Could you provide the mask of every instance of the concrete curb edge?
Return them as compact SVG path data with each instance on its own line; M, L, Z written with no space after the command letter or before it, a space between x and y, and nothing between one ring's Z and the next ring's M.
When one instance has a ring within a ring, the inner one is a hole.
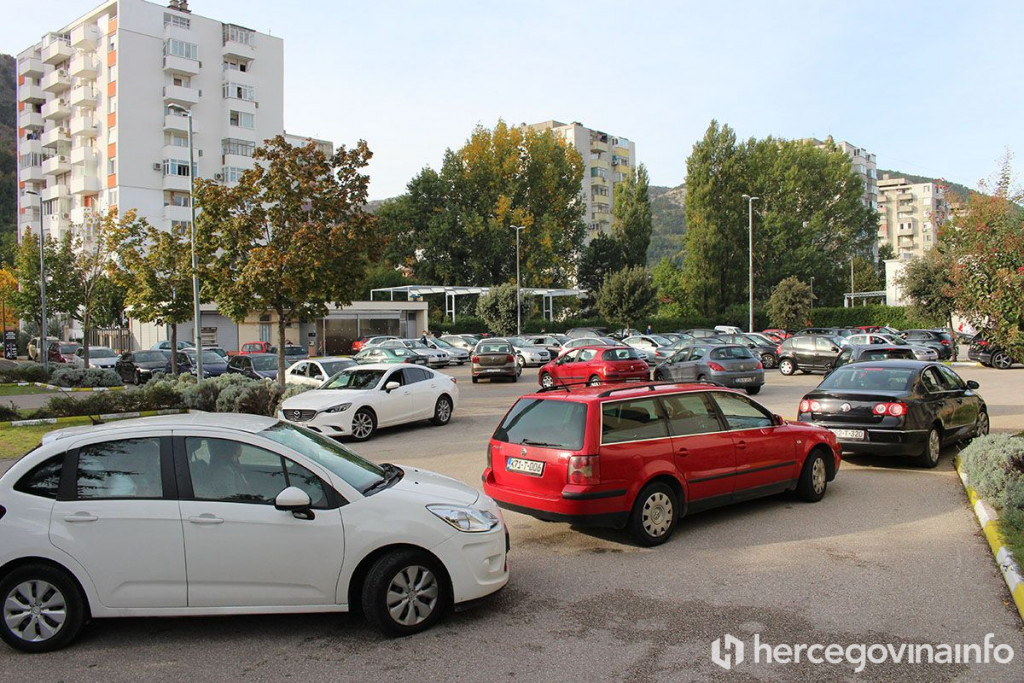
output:
M55 418L30 419L5 422L0 422L0 430L39 425L58 425L66 423L88 420L90 415ZM104 414L96 415L100 420L107 421L162 415L188 413L188 409L162 409L164 410L138 411L124 413Z
M12 383L0 384L0 387L11 386L34 386L42 388L49 391L72 392L103 392L125 390L125 386L105 387L77 387L73 388L61 387L54 385L37 382L16 382Z
M989 504L979 497L975 490L970 486L967 476L963 471L959 457L956 457L956 469L986 539L1009 590L1020 617L1024 620L1024 582L1020 568L1013 555L1004 545L999 525L999 515Z

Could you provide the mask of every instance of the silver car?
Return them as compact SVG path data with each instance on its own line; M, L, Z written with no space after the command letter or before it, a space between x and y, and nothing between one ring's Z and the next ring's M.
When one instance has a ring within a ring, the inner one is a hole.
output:
M758 394L764 382L764 371L760 360L755 353L745 346L734 344L698 344L682 347L666 361L657 365L652 371L652 379L663 381L684 381L711 382L727 387L742 389L751 395Z
M862 334L851 335L844 340L846 344L863 346L870 345L906 346L911 348L916 360L936 362L939 358L936 350L928 346L913 344L898 336L878 333Z
M88 368L108 368L113 369L117 362L118 356L113 350L108 347L102 346L91 346ZM73 365L78 368L85 368L84 352L84 348L80 348L75 351Z
M534 366L538 367L544 365L551 360L551 355L549 350L545 347L534 344L524 337L509 337L508 340L513 347L515 354L517 364L521 367Z
M432 337L426 337L426 345L432 349L442 351L448 353L450 365L462 365L468 361L470 356L469 351L452 344L443 339Z
M622 342L609 337L578 337L569 340L563 344L559 356L563 355L569 350L583 346L621 346ZM653 362L650 355L653 355L642 349L637 349L637 352L641 359L649 363Z
M650 334L640 334L627 337L623 340L623 343L647 354L648 358L653 356L654 362L660 362L665 360L674 354L678 349L674 347L675 342L668 338L660 335Z
M427 358L428 365L436 367L448 365L450 361L450 355L445 351L431 348L421 340L417 339L392 339L377 345L382 348L399 348L403 347L408 349Z

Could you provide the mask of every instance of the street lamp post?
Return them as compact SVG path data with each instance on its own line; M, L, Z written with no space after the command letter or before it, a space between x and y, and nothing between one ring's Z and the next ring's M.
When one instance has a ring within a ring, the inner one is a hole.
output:
M748 332L753 334L754 328L754 304L753 281L753 223L752 202L760 198L744 194L741 196L748 201L748 252L749 260L748 269L749 311Z
M520 234L522 230L526 229L526 226L518 226L512 225L511 227L516 230L516 271L517 277L516 281L517 289L517 336L521 335L521 300L520 277Z
M43 365L44 371L48 371L48 342L46 312L45 273L44 250L43 221L43 199L41 193L27 189L26 194L36 195L39 199L39 252L40 274L40 302L41 306L40 315L40 322L41 326L39 347L37 347L37 356L41 347L42 351Z
M815 277L811 275L810 279L810 283L811 305L811 309L813 309L814 303L814 291L813 289Z
M198 265L196 247L196 237L194 197L195 187L194 183L195 169L193 129L193 121L192 110L171 103L168 108L178 111L188 118L188 133L190 193L190 230L194 319L194 331L193 340L196 350L196 376L200 382L203 378L203 370L201 332L200 291L198 275ZM178 353L175 348L172 353Z

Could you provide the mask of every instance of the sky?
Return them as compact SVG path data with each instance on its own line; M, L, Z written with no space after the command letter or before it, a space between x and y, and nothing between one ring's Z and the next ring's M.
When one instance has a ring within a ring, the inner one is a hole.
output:
M876 153L878 166L974 186L995 174L1005 153L1024 153L1024 90L1022 86L1024 3L1014 0L967 3L962 1L810 0L605 1L367 0L190 0L192 12L282 37L285 49L285 129L347 145L365 139L374 155L369 167L373 200L396 196L423 167L439 168L445 150L461 148L477 125L533 123L553 119L582 125L633 140L654 185L675 186L685 182L687 158L713 119L734 128L739 139L773 136L789 139L832 136ZM101 3L97 0L0 0L0 51L13 54Z

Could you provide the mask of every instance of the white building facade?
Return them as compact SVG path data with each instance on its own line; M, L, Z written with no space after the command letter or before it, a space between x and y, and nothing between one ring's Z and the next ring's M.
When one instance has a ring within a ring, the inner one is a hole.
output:
M914 183L902 178L889 178L887 173L879 182L879 221L878 246L891 245L897 258L907 260L922 256L936 246L938 239L938 230L949 214L949 207L943 187L935 182Z

